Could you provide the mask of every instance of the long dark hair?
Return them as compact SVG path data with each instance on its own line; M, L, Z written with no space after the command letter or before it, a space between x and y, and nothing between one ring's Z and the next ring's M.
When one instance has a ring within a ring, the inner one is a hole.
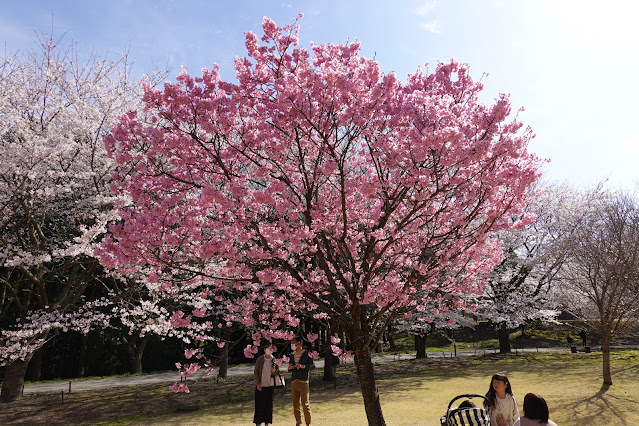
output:
M488 402L488 406L485 408L495 408L496 391L493 387L493 381L496 380L504 382L506 385L506 393L511 395L513 394L510 383L506 375L502 374L494 374L491 379L489 389L486 395Z
M537 394L529 393L525 395L523 407L525 417L532 420L539 420L543 424L548 423L549 417L549 410L546 402L544 398Z

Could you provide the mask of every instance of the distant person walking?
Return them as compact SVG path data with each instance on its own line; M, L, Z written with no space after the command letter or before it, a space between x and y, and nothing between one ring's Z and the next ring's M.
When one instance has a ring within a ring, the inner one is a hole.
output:
M257 425L263 423L266 425L272 424L273 402L273 384L271 380L274 373L279 373L279 368L272 354L274 350L273 346L264 347L264 354L257 359L254 367L255 395L255 409L253 422Z
M548 406L544 398L537 394L529 393L525 395L523 406L524 416L515 422L513 426L557 426L556 423L549 419L549 411Z
M303 408L305 424L311 426L311 416L309 398L309 371L315 368L314 362L306 350L302 349L302 342L301 338L296 336L291 340L291 347L293 351L291 355L288 370L292 372L291 383L291 392L294 414L296 422L296 426L302 425L301 412Z
M512 426L518 420L520 416L516 401L513 395L511 386L507 376L500 374L494 374L491 379L489 390L486 395L488 402L485 407L488 411L490 416L490 424L496 426Z
M582 329L579 334L579 335L582 339L583 343L583 346L586 347L587 345L587 334L586 330Z

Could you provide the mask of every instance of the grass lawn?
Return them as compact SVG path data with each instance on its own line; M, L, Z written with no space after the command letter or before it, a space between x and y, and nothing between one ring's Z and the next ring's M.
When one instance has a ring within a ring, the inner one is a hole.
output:
M639 350L616 350L612 356L613 387L601 388L601 353L572 354L567 351L559 353L545 352L503 356L496 355L476 357L400 361L376 366L376 371L384 416L388 425L437 425L451 398L464 393L486 393L492 373L499 372L509 375L520 410L526 392L539 392L549 403L552 419L559 425L639 425ZM213 381L202 381L191 386L192 394L172 394L165 385L130 387L93 394L74 393L65 398L64 404L44 397L26 398L16 403L0 405L0 424L56 423L198 425L252 425L253 391L249 376L218 384ZM337 386L322 383L320 371L313 374L311 386L311 408L314 426L367 425L362 399L352 366L339 366ZM289 394L276 391L274 414L275 424L294 424Z
M560 354L546 353L525 356L491 357L451 364L432 365L428 362L412 361L404 362L379 375L383 377L378 382L384 415L388 425L436 425L452 398L463 393L486 393L493 372L505 373L511 381L514 394L521 408L525 393L534 392L544 395L550 407L551 418L559 425L639 425L639 351L618 351L613 354L613 387L602 388L601 369L601 354ZM367 425L361 394L357 383L335 388L311 388L311 407L314 425ZM158 419L156 424L189 424L242 425L252 424L253 401L248 400L240 403L220 405L197 413ZM287 394L277 394L273 416L275 424L290 424L293 420L290 401Z

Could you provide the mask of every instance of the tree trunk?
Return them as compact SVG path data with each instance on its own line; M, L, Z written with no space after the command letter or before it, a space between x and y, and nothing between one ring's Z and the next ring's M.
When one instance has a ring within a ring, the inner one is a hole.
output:
M220 349L220 358L219 365L218 378L226 379L228 374L228 360L229 346L228 342Z
M6 365L5 370L4 377L0 394L0 402L4 403L16 401L21 397L23 388L26 369L34 353L30 353L24 360L17 360Z
M40 381L42 372L43 352L44 352L43 348L39 348L34 354L29 366L30 374L30 380L34 382L36 381Z
M371 354L368 347L360 344L354 350L355 357L354 360L359 379L367 417L369 426L385 426L385 421L383 417L378 391L376 385L374 374L374 368L371 359ZM351 339L355 342L357 340Z
M83 334L81 338L80 348L79 355L78 363L76 371L76 377L85 377L86 371L86 359L88 344L88 334Z
M392 330L390 325L389 324L388 333L388 337L389 347L391 351L395 351L396 349L395 340L394 342L393 334Z
M421 359L426 358L426 336L416 335L415 336L415 343L416 357L417 359Z
M134 338L131 344L128 349L129 349L130 366L132 374L142 373L142 359L144 351L148 341L148 335L143 336L145 337L139 338Z
M498 333L499 337L500 353L510 353L511 351L510 343L509 338L510 333L505 322L501 322Z
M325 351L325 356L324 371L323 380L326 382L335 382L335 370L334 357L330 342L330 337L327 336L327 341L324 347Z
M523 338L527 338L529 337L526 332L526 324L524 323L520 325L521 331L521 337Z
M339 363L339 359L333 355L331 338L333 335L333 331L336 327L335 323L332 319L328 324L324 331L323 335L324 337L323 342L325 359L323 377L324 382L335 382L336 378L335 374L336 370L336 367Z
M607 333L602 333L602 347L603 369L603 381L604 385L613 385L610 366L610 335Z

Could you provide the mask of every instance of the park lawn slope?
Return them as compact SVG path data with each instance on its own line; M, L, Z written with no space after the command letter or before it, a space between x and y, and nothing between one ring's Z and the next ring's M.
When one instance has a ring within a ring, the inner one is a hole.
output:
M487 391L492 374L499 372L506 374L511 381L515 397L521 407L525 393L534 392L544 395L550 407L552 419L559 425L585 424L618 425L639 425L639 356L639 351L616 351L612 362L614 386L602 388L601 353L584 354L552 353L484 357L447 362L442 360L404 361L377 367L379 377L378 386L387 425L436 425L452 398L462 393L476 393L483 394ZM335 388L311 387L311 406L314 426L367 425L366 418L357 382ZM253 401L248 400L238 404L225 404L193 414L165 417L154 422L143 421L148 424L193 424L244 425L252 423ZM275 401L274 423L286 423L294 420L288 394L278 394Z
M496 372L506 373L511 380L515 396L521 407L526 392L536 392L543 395L549 403L552 419L560 425L587 424L616 425L634 425L639 423L639 350L619 350L612 353L613 387L602 388L601 353L571 353L566 350L561 352L545 352L520 354L400 361L377 365L376 372L384 415L388 425L437 425L451 398L464 393L486 393L490 378ZM213 379L190 384L191 394L174 394L167 387L171 384L129 386L90 392L75 392L65 396L62 404L59 395L25 396L21 401L0 405L0 424L93 424L252 425L254 391L250 375L216 383ZM322 383L320 370L313 374L311 386L311 405L314 426L367 425L360 391L352 365L343 365L338 368L337 385ZM289 394L277 389L275 399L274 420L277 425L294 422Z

